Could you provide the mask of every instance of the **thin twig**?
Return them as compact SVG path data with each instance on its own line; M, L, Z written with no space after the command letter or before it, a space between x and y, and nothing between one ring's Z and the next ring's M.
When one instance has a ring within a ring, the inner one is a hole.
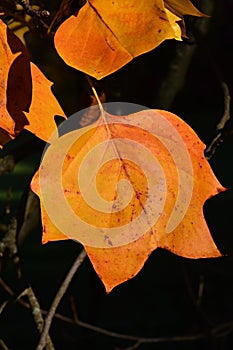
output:
M107 330L103 328L89 324L85 322L78 320L77 325L79 326L107 336L109 337L116 338L124 340L134 341L142 343L155 343L176 342L181 342L192 341L200 339L206 336L205 332L201 332L196 334L180 336L162 337L152 337L154 338L141 337L125 334Z
M132 345L132 346L125 348L116 348L116 350L134 350L139 348L139 346L143 343L141 341L137 341L137 342Z
M0 242L0 256L3 257L6 252L9 254L9 258L11 258L16 267L17 273L18 278L20 279L22 275L21 270L19 264L19 259L17 246L16 242L17 226L17 222L16 218L12 218L12 220Z
M130 335L107 330L103 328L89 324L85 322L79 320L76 322L68 317L58 314L56 314L56 317L62 320L93 331L110 337L126 340L134 341L142 343L161 343L182 342L186 342L193 341L205 338L210 335L204 332L201 332L194 334L179 336L155 337L149 338ZM226 333L228 335L233 332L233 321L225 323L215 326L210 331L211 335L217 337L225 336Z
M38 30L41 27L47 31L48 27L48 26L43 20L43 18L46 18L50 16L50 15L49 11L45 10L39 10L41 11L35 10L34 10L30 4L25 0L17 0L18 4L20 4L23 8L26 13L27 14L32 17L35 26Z
M8 284L0 277L0 284L7 293L12 297L14 297L15 294ZM15 300L17 301L26 308L29 309L30 309L30 304L21 299L21 297L22 295ZM5 307L7 305L8 301L5 301L3 307ZM43 310L41 310L41 311L43 315ZM0 314L1 312L1 307L0 309Z
M41 309L38 301L31 287L29 285L29 288L27 288L25 295L27 295L35 322L37 326L37 328L41 335L44 325L44 320L42 316ZM51 350L55 350L51 339L48 333L45 340L46 345L46 349Z
M48 35L51 33L53 28L56 22L56 26L60 25L61 21L69 17L73 14L77 13L80 7L84 5L86 1L84 0L81 2L82 1L72 0L62 0L60 3L58 11L57 11L52 20L49 26L47 33Z
M225 82L222 82L222 86L224 97L224 112L222 117L217 125L216 129L220 131L224 128L227 122L230 118L230 106L231 98L228 86Z
M212 158L218 147L223 141L223 133L225 129L226 125L230 118L231 117L230 112L230 106L231 98L228 86L225 82L222 82L222 86L224 97L224 111L222 116L219 122L216 127L217 134L213 139L208 147L206 148L205 153L206 159L209 160Z
M0 341L0 345L3 350L9 350L9 349L5 343L1 338Z
M17 227L17 222L16 218L13 218L11 223L8 228L8 229L3 238L0 242L0 255L4 255L5 252L8 252L9 256L14 263L17 271L18 280L22 280L22 270L20 265L20 261L18 253L18 249L16 241ZM38 329L41 334L44 322L43 319L39 304L33 291L31 287L29 287L22 293L18 296L19 300L23 295L27 295L32 313L36 324ZM47 332L45 340L47 350L54 350L54 348L51 340ZM1 278L0 283L3 287L9 294L13 296L12 291ZM7 303L8 302L4 302L1 308L3 310Z
M69 285L73 277L77 270L81 265L83 261L86 256L86 251L83 249L76 259L67 275L66 276L54 299L48 312L48 314L45 320L44 327L37 347L36 350L42 350L44 347L46 342L46 338L48 334L51 324L57 308Z
M0 284L3 288L9 295L13 296L14 294L11 288L6 284L4 280L0 277Z
M50 15L50 14L47 10L43 10L39 11L38 10L34 10L29 3L25 0L17 0L18 4L20 4L28 15L32 17L38 17L36 18L41 19L43 17L49 17Z
M101 113L104 118L105 113L100 99L94 86L91 80L88 75L85 75L86 78L90 86L95 97L99 107Z
M72 295L70 299L71 308L73 316L73 318L76 324L78 321L78 314L77 309L75 303L74 297Z
M202 274L201 273L199 280L198 295L198 297L196 303L199 308L200 308L203 298L204 291L205 285L205 276Z
M192 335L188 335L173 337L159 337L149 338L134 336L127 334L120 333L108 330L88 323L82 321L78 319L75 320L69 317L63 315L59 313L55 313L54 317L64 322L78 326L106 336L118 339L133 341L140 344L147 343L184 342L189 341L193 341L205 338L208 335L204 332L200 332ZM233 331L233 321L223 323L213 327L210 330L210 334L217 338L231 334ZM15 294L11 289L5 282L2 284L0 279L0 282L6 291L11 295ZM30 305L18 298L17 301L25 307L30 309ZM47 314L49 313L41 308L41 314Z

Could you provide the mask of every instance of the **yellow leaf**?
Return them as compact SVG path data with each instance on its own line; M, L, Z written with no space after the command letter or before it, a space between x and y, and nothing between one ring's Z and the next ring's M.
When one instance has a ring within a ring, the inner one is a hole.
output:
M25 129L26 129L33 133L38 137L46 141L47 141L56 128L56 124L54 118L55 115L59 115L66 118L63 111L58 102L51 91L51 87L52 83L47 79L37 66L31 63L31 73L33 85L32 86L32 99L29 111L28 113L25 113L28 121L28 125L25 125Z
M115 116L105 113L93 125L66 133L59 138L55 135L50 140L51 144L46 151L39 171L34 178L31 185L33 190L40 196L43 227L43 242L70 238L83 244L94 267L104 284L108 292L117 285L135 276L142 267L152 251L159 247L167 249L176 254L190 258L204 258L221 256L211 236L203 214L203 205L208 198L224 190L216 178L203 154L204 145L195 133L183 120L171 113L159 110L147 110L124 116Z
M181 30L184 26L184 22L181 29L178 23L183 20L183 15L205 16L193 6L189 0L149 0L127 0L127 2L120 0L111 1L107 0L89 0L80 10L77 16L71 16L60 26L55 34L55 46L59 54L64 60L69 65L88 74L100 79L118 70L134 58L155 48L165 40L170 39L182 40L181 39ZM182 33L185 36L184 30Z
M116 71L137 56L153 49L166 39L178 38L178 32L173 30L174 24L171 25L167 16L162 0L155 0L151 1L145 0L140 1L134 0L128 0L127 4L120 0L111 1L107 0L90 0L82 7L77 16L71 16L60 26L55 35L55 46L60 56L64 59L66 63L82 71L99 79Z

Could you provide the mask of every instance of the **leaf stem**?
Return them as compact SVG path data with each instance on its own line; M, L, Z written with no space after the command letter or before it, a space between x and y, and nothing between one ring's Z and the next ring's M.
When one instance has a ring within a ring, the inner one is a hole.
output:
M102 114L104 114L103 106L102 105L98 95L94 86L91 80L87 74L86 77L86 78L90 86L97 101Z

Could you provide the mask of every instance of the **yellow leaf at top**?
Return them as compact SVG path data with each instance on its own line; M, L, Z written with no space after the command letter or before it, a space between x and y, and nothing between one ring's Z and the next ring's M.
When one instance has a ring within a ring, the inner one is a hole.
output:
M161 0L126 0L128 1L116 0L112 1L106 0L89 0L80 10L77 16L71 16L60 26L55 34L55 46L59 54L64 60L69 65L88 74L100 79L118 70L134 58L153 49L167 39L172 39L181 40L181 30L178 21L183 20L183 14L189 14L197 16L202 16L201 12L194 7L189 0L169 0L165 1Z
M169 112L157 110L146 110L124 116L116 116L105 113L93 125L66 133L59 137L55 136L50 139L50 144L43 158L39 171L35 176L30 187L40 196L43 230L43 242L70 238L83 244L94 267L104 284L108 292L117 285L135 276L140 270L153 250L160 247L187 258L204 258L221 256L211 236L203 214L203 205L208 198L224 190L216 178L203 154L204 145L195 133L183 120Z
M55 45L58 52L67 64L99 79L116 71L137 56L153 49L166 39L178 38L177 29L174 33L174 22L171 26L162 0L155 0L151 1L145 0L129 0L125 1L117 0L113 1L105 0L90 0L81 9L76 17L72 16L65 21L58 29L55 35Z

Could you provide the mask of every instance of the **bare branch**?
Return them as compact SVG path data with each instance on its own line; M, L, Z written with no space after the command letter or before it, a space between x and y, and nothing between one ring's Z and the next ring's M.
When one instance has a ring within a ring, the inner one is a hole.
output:
M5 343L1 338L0 340L0 346L1 346L3 350L9 350L9 349Z
M205 155L207 160L211 159L219 145L223 142L223 133L228 122L231 116L230 113L230 106L231 98L228 86L225 82L222 82L222 86L224 97L224 111L222 116L219 122L216 127L217 134L213 139L210 144L206 149L205 151Z
M17 273L18 278L20 279L22 275L21 270L19 264L19 260L17 247L16 243L17 223L17 219L13 218L11 223L8 227L7 230L4 235L0 242L0 257L3 257L5 253L8 253L10 258L11 258L16 267Z
M34 319L38 329L40 333L42 333L44 322L42 315L40 306L38 301L31 287L30 287L26 289L26 294L28 298ZM51 340L50 336L47 333L46 340L46 349L49 350L53 350L55 349Z
M117 346L116 350L134 350L139 348L139 346L143 343L140 341L135 342L137 343L133 343L135 344L131 346L126 348L118 348Z
M204 332L200 332L195 334L171 337L170 336L164 337L157 337L149 338L134 336L127 334L120 333L108 330L88 323L82 321L76 318L76 320L58 313L54 313L54 317L64 322L72 324L92 331L110 337L118 339L127 340L137 342L132 346L139 346L144 343L160 343L185 342L199 340L211 335L216 338L228 335L233 332L233 323L232 321L220 324L210 329L208 335ZM9 294L12 295L14 294L11 289L5 282L2 284L0 279L0 283ZM22 300L17 298L17 301L25 307L30 309L30 305ZM41 314L48 314L48 312L41 309ZM132 349L132 347L127 349L127 350Z
M0 243L0 256L3 256L7 252L14 263L16 267L18 279L21 280L22 278L22 271L20 265L20 260L18 254L18 248L16 242L17 225L17 221L14 217L11 223L8 228L8 229ZM17 299L22 297L23 295L27 295L32 313L39 332L42 332L44 322L40 308L39 302L38 302L34 293L30 286L20 294ZM52 342L47 332L45 339L46 346L47 350L54 350ZM8 285L1 279L0 283L7 292L12 296L12 291ZM1 310L7 305L7 301L2 304Z
M47 32L48 26L43 20L45 18L49 17L50 15L49 11L45 10L38 10L40 11L33 9L33 8L29 3L29 1L23 0L17 0L17 3L22 6L22 7L26 13L27 14L31 17L34 23L34 24L37 29L45 29Z
M216 129L221 131L225 126L227 122L230 118L230 106L231 98L228 86L225 82L222 82L222 87L224 95L224 112L222 117L217 125Z
M83 249L74 262L70 270L66 276L54 299L52 303L47 316L45 320L44 328L41 335L40 340L36 349L37 350L42 350L44 347L46 342L46 338L48 334L51 324L57 308L69 285L74 275L78 269L81 265L86 256L86 251Z

